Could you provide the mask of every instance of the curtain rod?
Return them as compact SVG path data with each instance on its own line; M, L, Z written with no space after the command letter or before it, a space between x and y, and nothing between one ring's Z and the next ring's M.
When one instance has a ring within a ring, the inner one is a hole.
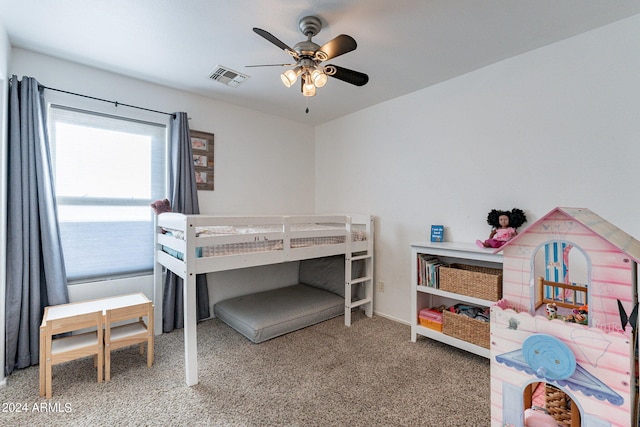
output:
M109 103L114 104L117 108L119 105L151 112L167 115L175 117L175 113L169 113L137 106L104 99L82 94L72 92L64 90L48 87L39 83L38 82L39 87L49 90L55 91L72 95L86 98ZM10 82L14 79L12 77L8 79Z
M111 103L118 107L119 105L151 112L167 115L175 117L175 113L168 113L156 110L146 108L137 106L104 99L86 95L76 93L59 89L48 87L43 85L39 85L45 89L55 91L68 94L82 97L104 102Z

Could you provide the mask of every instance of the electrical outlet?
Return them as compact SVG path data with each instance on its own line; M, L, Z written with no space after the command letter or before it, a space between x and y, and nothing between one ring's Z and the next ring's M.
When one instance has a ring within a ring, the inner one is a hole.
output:
M385 289L385 283L382 281L378 281L378 292L380 293L384 293Z

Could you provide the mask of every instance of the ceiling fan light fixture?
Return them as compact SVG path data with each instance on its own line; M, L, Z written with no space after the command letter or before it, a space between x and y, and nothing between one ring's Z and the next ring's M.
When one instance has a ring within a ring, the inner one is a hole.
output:
M302 67L298 66L295 67L295 68L288 70L281 74L281 79L283 83L286 87L290 87L296 82L297 78L302 72L303 71Z
M327 82L327 75L322 71L318 69L316 69L311 73L311 77L314 85L318 88L324 87Z
M281 73L281 80L286 87L290 87L297 82L297 77L301 77L301 91L304 96L315 96L317 88L325 87L329 76L357 86L364 86L370 80L366 74L329 64L322 66L323 62L350 52L356 49L357 44L353 37L344 34L340 34L321 46L311 40L322 29L322 21L316 16L305 16L299 20L299 28L301 32L308 39L297 43L292 48L267 31L254 27L253 32L287 53L296 60L296 64L270 64L282 66L295 66L294 68Z
M302 94L305 96L315 96L316 94L316 87L313 82L309 75L305 75L304 83L302 89Z

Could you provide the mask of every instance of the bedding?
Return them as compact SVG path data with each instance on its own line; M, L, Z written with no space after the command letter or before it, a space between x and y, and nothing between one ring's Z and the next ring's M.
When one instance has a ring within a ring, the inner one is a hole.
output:
M280 238L270 240L265 237L261 240L237 243L224 243L196 248L198 258L202 257L223 256L279 250L284 250L284 241ZM271 225L255 226L249 225L247 226L212 226L196 227L196 237L209 237L265 234L283 232L282 225ZM345 235L331 235L327 236L291 238L291 248L300 248L345 243ZM291 232L327 232L327 234L344 232L344 228L320 224L291 224ZM362 242L367 240L366 231L355 230L351 232L353 242ZM166 234L184 241L184 232L164 227ZM183 260L183 254L169 248L163 247L166 253Z
M262 225L232 226L228 225L222 226L206 226L196 227L196 236L213 236L224 235L247 234L266 233L283 231L282 225L277 224L271 225ZM310 223L295 223L290 226L291 231L331 231L329 230L340 231L344 229L342 228L324 224ZM361 232L354 232L354 240L359 241L366 240L366 235ZM179 230L173 230L175 238L183 239L183 232Z

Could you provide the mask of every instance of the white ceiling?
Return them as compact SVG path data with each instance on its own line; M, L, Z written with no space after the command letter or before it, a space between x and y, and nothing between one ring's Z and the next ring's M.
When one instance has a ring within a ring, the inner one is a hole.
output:
M310 124L319 124L460 75L508 58L639 13L640 0L268 0L0 0L0 18L7 31L12 45L273 114ZM291 61L288 55L252 31L253 26L262 28L290 46L306 38L298 30L298 20L305 15L316 15L323 21L324 29L312 40L321 45L342 33L350 35L358 42L358 49L327 62L369 74L367 86L357 87L332 78L313 98L304 98L297 87L285 88L279 77L283 67L246 68L245 65L286 63ZM240 87L231 88L207 78L218 64L251 76ZM305 114L307 104L311 112Z

